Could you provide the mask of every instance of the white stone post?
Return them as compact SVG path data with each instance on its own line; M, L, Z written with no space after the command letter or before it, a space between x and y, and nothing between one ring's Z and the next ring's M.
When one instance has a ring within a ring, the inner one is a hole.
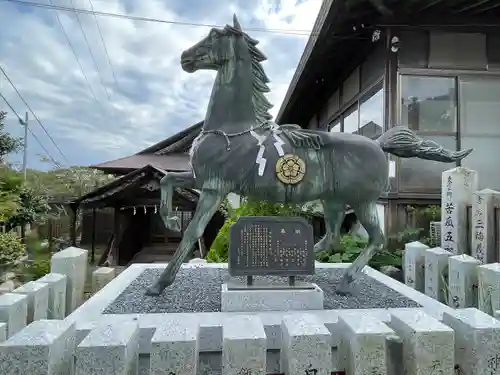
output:
M391 320L389 325L403 341L403 354L404 370L399 373L420 375L439 374L454 375L455 356L454 335L454 331L434 318L420 311L397 311L396 309L391 312Z
M20 294L7 293L0 296L0 322L6 323L7 327L7 338L24 328L27 324L28 296Z
M17 375L21 374L34 375L49 375L72 374L74 360L75 340L75 324L66 321L46 320L40 320L34 322L4 342L0 344L0 373L3 375Z
M478 189L478 175L476 171L468 169L464 167L458 167L446 171L442 173L442 191L441 214L442 225L441 228L441 247L445 250L449 251L456 255L468 253L469 245L467 242L467 208L472 200L472 193Z
M53 319L64 319L66 316L66 294L67 276L60 274L50 273L37 280L37 282L41 282L49 285L49 299L48 318Z
M472 219L470 231L472 240L471 255L483 263L492 263L499 260L496 248L495 239L495 233L497 230L495 227L495 204L500 203L500 192L489 189L484 189L473 193L472 202Z
M331 334L324 324L316 316L309 314L303 314L299 315L288 315L284 316L281 323L282 337L282 345L280 357L280 364L281 372L290 375L302 375L306 374L317 375L330 375L332 364L332 357Z
M0 323L0 343L3 342L7 340L7 323Z
M448 295L448 286L446 282L448 270L448 258L453 255L453 254L438 247L438 248L427 249L425 255L425 294L441 302L446 302Z
M66 305L66 315L70 314L83 303L84 297L84 288L87 275L88 257L88 252L87 250L74 247L70 247L53 255L51 261L51 272L62 274L67 276Z
M492 317L474 308L463 309L457 310L452 314L445 312L443 316L443 323L451 327L455 332L455 356L456 362L459 367L457 374L472 375L495 375L500 374L500 322Z
M92 290L94 293L100 290L111 281L116 277L116 273L114 268L105 267L101 267L92 272Z
M477 267L481 264L479 260L468 255L463 254L461 255L453 256L448 258L448 291L449 289L448 306L455 308L478 307L478 284Z
M27 322L28 324L36 320L47 319L47 315L49 307L49 285L47 284L34 281L30 281L14 290L12 293L22 294L27 295L28 299Z
M416 241L405 244L404 263L404 272L405 284L410 287L423 293L425 290L425 252L429 247L421 242Z
M151 341L150 366L150 370L149 375L167 375L171 373L178 375L196 375L198 366L199 354L199 322L195 319L184 318L186 319L168 319L161 324L156 330Z
M124 375L137 374L138 370L139 328L137 322L130 321L114 325L103 325L99 326L90 332L84 340L77 346L76 353L76 375L102 374L111 375Z
M386 338L394 335L394 331L381 321L369 315L362 316L346 314L339 315L338 324L342 339L341 341L339 357L340 367L345 369L346 374L353 375L378 374L387 374L389 370L387 343Z
M481 265L477 267L478 277L478 306L480 310L490 315L494 315L495 311L500 310L500 263L493 263L491 264Z
M237 375L246 374L265 375L267 367L267 338L262 321L258 316L238 316L226 319L223 324L222 375Z

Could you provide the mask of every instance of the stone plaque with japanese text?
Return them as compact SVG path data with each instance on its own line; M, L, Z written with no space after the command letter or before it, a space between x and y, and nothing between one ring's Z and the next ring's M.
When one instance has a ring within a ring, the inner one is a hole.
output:
M247 276L272 275L283 276L312 275L315 271L315 260L313 248L314 243L312 226L303 218L297 217L250 217L239 217L236 223L231 226L229 244L229 272L231 276Z

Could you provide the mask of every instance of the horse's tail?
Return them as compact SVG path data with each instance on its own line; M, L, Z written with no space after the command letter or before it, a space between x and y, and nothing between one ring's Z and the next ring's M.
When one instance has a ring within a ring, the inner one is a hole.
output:
M408 158L416 157L421 159L432 160L447 163L455 162L464 158L471 153L474 149L468 149L460 151L454 151L448 150L435 142L423 139L419 137L413 132L407 128L399 126L390 129L379 137L377 140L383 151L399 157Z

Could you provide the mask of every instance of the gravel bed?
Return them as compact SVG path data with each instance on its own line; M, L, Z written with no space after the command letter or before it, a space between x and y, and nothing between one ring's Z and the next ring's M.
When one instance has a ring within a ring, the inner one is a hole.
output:
M145 291L159 276L162 270L158 269L147 269L128 286L105 310L103 314L158 313L205 312L220 312L220 304L221 284L231 280L243 279L230 277L226 269L200 267L181 269L174 284L159 296L155 297L145 295ZM407 298L377 281L365 275L361 275L351 286L352 293L346 296L338 295L335 291L335 286L343 275L343 270L335 270L317 269L315 276L297 277L297 281L301 280L318 284L324 290L324 309L361 309L415 307L422 307L419 304ZM272 283L284 283L286 279L279 277L269 276L265 277L256 277L255 280L262 279Z

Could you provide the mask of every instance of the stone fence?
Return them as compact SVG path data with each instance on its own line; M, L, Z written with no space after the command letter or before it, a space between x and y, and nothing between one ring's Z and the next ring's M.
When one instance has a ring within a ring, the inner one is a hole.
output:
M80 248L71 247L53 255L51 262L51 272L36 281L31 281L15 289L3 293L0 297L0 342L16 333L32 322L45 319L63 319L81 305L85 300L84 291L87 279L88 257L88 251ZM92 291L97 292L116 276L113 268L102 267L95 270L92 274Z
M500 374L500 322L476 309L461 309L444 315L441 322L417 309L394 309L387 323L369 315L340 313L335 323L325 325L313 314L284 315L278 328L278 334L268 334L259 316L237 315L226 319L223 324L221 349L218 353L223 375L266 374L270 340L278 340L280 373L290 375L324 375L337 374L360 375L368 374L387 375L399 375L403 367L411 374L455 374L458 369L461 374ZM167 374L197 375L200 371L200 327L198 321L185 317L177 320L165 319L166 324L152 332L149 355L138 354L140 330L137 321L97 326L78 341L74 324L64 320L43 320L35 321L0 345L0 373L4 375L24 374L37 375L83 375L104 374L108 375Z
M478 190L478 172L461 167L442 172L441 228L441 247L431 248L419 242L406 243L404 259L405 284L454 308L476 307L488 314L495 316L500 310L500 232L500 192L489 189Z

